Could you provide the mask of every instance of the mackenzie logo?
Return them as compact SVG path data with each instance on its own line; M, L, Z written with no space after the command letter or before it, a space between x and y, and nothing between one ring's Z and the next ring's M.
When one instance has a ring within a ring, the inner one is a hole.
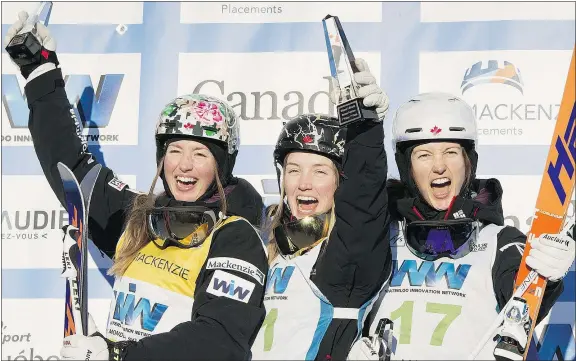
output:
M238 259L234 258L222 257L216 257L208 260L207 263L206 269L227 269L232 270L243 273L252 277L262 285L264 285L264 274L255 266L245 261Z
M530 63L525 64L527 73L521 73L517 65L505 60L486 60L476 62L464 71L464 75L460 86L462 95L472 97L467 100L472 108L478 122L485 120L496 121L545 121L556 122L560 107L559 102L547 102L534 101L534 92L539 92L538 84L546 80L533 68ZM479 136L521 136L525 135L533 139L528 142L538 142L536 133L525 133L532 125L522 123L514 124L514 126L505 128L497 127L479 128ZM534 87L526 88L528 92L524 98L525 76L528 76L529 82ZM465 94L468 90L482 84L493 85L484 88L480 87L471 94ZM529 89L533 89L533 93L531 95Z
M466 70L461 86L462 95L469 89L479 84L496 83L501 83L516 88L523 95L523 88L524 84L519 69L513 64L507 61L487 60L487 67L482 67L483 63L482 61L476 63Z

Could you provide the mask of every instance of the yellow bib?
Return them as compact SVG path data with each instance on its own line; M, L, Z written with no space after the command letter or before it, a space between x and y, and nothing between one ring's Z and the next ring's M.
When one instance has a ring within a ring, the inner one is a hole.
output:
M186 249L175 247L169 247L165 249L160 249L152 241L143 247L124 273L124 276L149 283L154 285L186 296L193 297L196 285L196 280L200 271L206 260L211 246L213 236L216 231L225 225L243 219L232 215L216 226L207 238L200 246ZM124 234L118 243L117 250L120 246L124 239Z

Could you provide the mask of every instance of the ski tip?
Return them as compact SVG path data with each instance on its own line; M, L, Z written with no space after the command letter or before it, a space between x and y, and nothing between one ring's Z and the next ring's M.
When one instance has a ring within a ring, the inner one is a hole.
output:
M60 173L72 173L72 172L68 166L62 162L58 162L57 164L57 168Z

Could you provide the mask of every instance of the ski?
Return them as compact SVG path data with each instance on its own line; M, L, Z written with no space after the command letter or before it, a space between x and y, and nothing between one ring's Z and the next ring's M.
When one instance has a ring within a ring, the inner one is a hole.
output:
M468 359L473 360L489 340L493 338L496 331L504 321L508 312L516 313L516 318L523 323L525 335L521 335L523 345L516 340L517 345L497 345L507 355L501 359L509 359L526 360L527 355L547 281L526 265L525 261L531 249L530 240L546 233L553 234L564 233L569 228L567 223L563 226L568 209L575 186L576 132L576 47L573 52L560 108L549 151L541 184L537 198L535 210L518 273L516 277L514 294L470 355ZM503 342L514 342L508 338ZM511 350L516 349L516 354Z
M76 329L82 329L81 305L79 291L79 282L78 278L79 274L80 266L78 262L80 257L80 248L77 240L81 237L79 230L76 226L70 224L63 227L64 234L62 259L63 269L61 276L66 279L65 315L64 326L64 337L76 334Z
M529 277L532 271L527 265L525 261L531 249L530 240L545 233L552 234L557 234L563 231L563 226L575 187L576 129L576 47L573 52L560 108L549 151L541 184L536 203L536 207L522 259L516 278L515 288L522 287L525 278ZM529 283L522 298L526 303L528 309L529 319L527 327L527 342L523 346L523 359L526 360L527 355L546 285L546 279L537 275L532 283Z
M87 224L90 201L95 182L101 169L101 165L97 164L86 175L80 185L72 171L64 164L59 162L57 166L63 185L69 221L69 225L64 228L65 232L62 257L63 267L62 277L66 278L65 318L64 323L64 336L70 336L81 331L83 335L87 335L88 300L87 293L87 275L88 243Z

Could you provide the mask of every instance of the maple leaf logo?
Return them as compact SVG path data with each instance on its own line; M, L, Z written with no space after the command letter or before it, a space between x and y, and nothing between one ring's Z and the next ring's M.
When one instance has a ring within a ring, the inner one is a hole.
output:
M434 134L434 135L438 135L442 130L443 129L436 127L438 126L433 126L435 127L431 129L430 132Z
M313 138L309 135L307 135L303 137L303 142L307 144L313 142Z
M190 129L194 127L193 126L192 123L188 122L189 123L184 124L184 128L186 129Z

